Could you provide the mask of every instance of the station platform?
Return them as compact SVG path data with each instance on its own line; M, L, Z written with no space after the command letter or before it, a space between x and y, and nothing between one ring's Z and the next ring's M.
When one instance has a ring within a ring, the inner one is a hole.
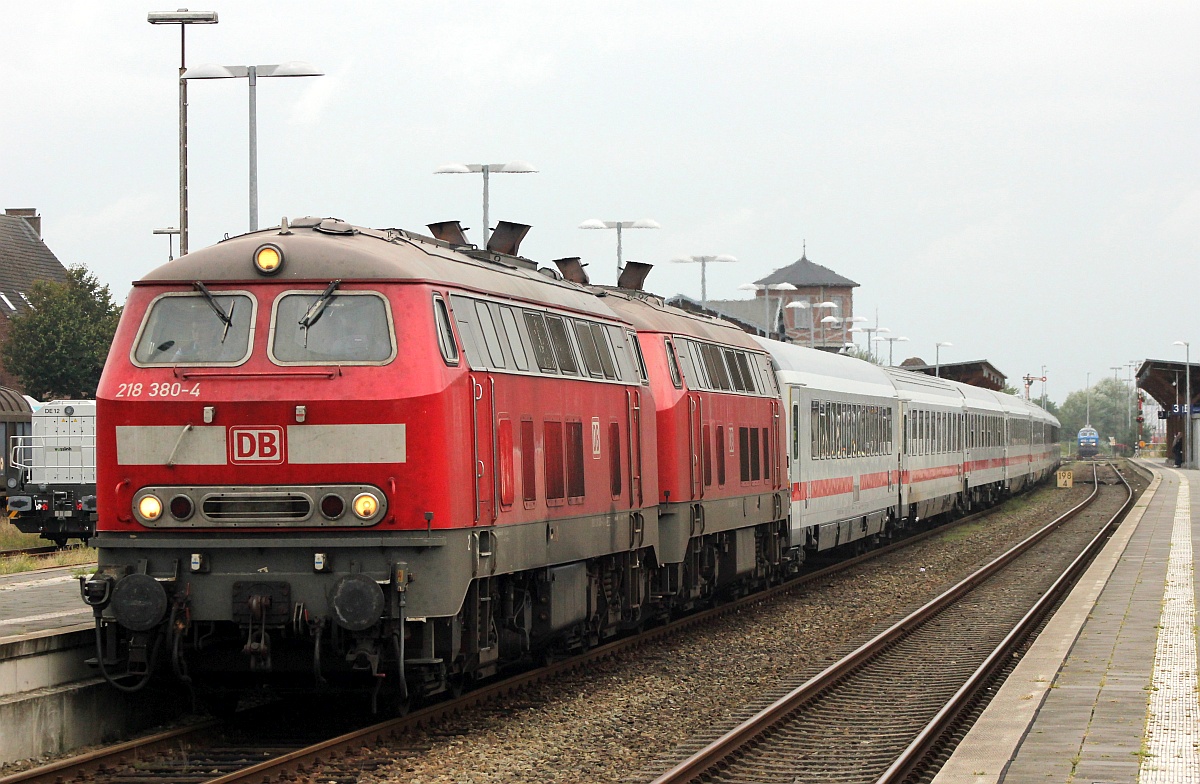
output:
M1200 471L1175 469L1159 461L1140 461L1156 478L934 779L934 784L1023 784L1027 782L1060 782L1074 784L1195 784L1200 781L1200 696L1197 691L1197 582L1194 568L1200 536Z
M77 567L62 567L0 576L0 642L9 637L22 636L38 632L60 630L80 624L92 624L92 610L83 603L79 593L78 580L72 573Z

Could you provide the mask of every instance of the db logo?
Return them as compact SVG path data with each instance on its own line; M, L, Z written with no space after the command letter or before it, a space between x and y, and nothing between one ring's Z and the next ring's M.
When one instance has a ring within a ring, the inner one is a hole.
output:
M280 427L262 427L252 428L236 427L230 429L228 446L231 462L235 464L282 464L284 452L284 430Z

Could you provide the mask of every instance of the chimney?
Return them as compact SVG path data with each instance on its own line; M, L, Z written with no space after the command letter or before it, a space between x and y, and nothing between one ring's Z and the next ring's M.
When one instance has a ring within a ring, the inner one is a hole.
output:
M521 242L531 227L528 225L505 221L499 221L492 233L487 243L486 250L512 256L517 256Z
M580 257L566 257L568 258L555 259L554 262L565 279L573 283L587 286L590 281L582 263Z
M40 240L41 238L41 216L37 214L36 208L5 208L5 215L24 218Z
M460 221L446 221L427 225L433 234L434 238L448 243L452 245L458 245L462 246L469 245L465 236L465 231L461 226Z
M631 290L641 290L645 279L653 267L653 265L647 263L632 261L627 261L624 269L621 273L618 279L617 286L622 289Z

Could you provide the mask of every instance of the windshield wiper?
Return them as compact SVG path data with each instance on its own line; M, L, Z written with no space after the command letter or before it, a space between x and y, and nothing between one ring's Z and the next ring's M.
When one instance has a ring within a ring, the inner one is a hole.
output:
M317 300L312 303L298 323L303 328L306 330L318 321L331 299L333 298L334 292L340 285L340 278L331 282Z
M227 336L229 330L232 324L232 316L236 303L231 303L231 307L228 314L223 310L217 302L214 296L201 281L195 281L193 285L203 295L207 302L225 326L222 334L221 343L223 344Z

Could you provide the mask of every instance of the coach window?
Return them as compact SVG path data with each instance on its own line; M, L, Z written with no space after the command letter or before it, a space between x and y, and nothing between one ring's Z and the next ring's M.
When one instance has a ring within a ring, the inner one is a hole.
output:
M134 364L141 366L172 365L237 365L249 358L256 310L255 300L244 292L209 292L206 288L203 293L172 293L161 295L152 303L136 342L132 358Z
M547 373L557 373L557 367L544 317L540 313L525 311L523 315L527 326L535 361L542 372Z
M503 328L501 332L505 333L514 362L518 370L529 371L529 362L513 309L502 305L499 309Z
M679 389L683 386L674 346L670 338L664 337L664 343L669 371L672 383L675 388Z
M439 296L434 296L434 307L436 327L439 349L447 365L456 366L459 362L459 355L450 324L450 319L445 301Z
M820 416L820 403L814 399L810 404L810 457L816 459L820 457L819 448L819 438L821 417ZM798 454L796 454L798 447L794 447L793 456L798 459Z
M374 292L347 292L328 289L324 291L286 293L276 300L269 350L270 358L278 364L382 364L390 361L395 357L391 312L386 299Z
M555 355L561 372L568 375L578 375L579 369L569 335L562 317L547 315L546 321Z

